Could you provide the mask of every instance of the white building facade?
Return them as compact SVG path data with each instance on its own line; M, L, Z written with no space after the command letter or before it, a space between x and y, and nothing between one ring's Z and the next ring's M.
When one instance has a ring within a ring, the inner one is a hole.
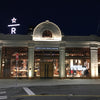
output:
M88 36L63 36L59 27L55 24L54 23L47 20L47 21L41 23L36 26L33 31L33 34L29 35L8 35L0 34L0 77L3 78L13 78L17 77L22 78L99 78L100 76L100 37L92 35ZM16 59L16 53L18 53L18 59Z

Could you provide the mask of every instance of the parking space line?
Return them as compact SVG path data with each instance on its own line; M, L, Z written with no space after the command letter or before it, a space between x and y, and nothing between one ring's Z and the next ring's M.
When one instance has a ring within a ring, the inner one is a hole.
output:
M19 95L17 96L13 96L16 97L22 97L35 96L62 96L75 97L100 97L100 95Z
M7 96L0 96L0 98L1 100L6 99L7 99Z
M34 95L36 94L29 89L30 88L24 87L23 87L23 88L28 95Z
M1 91L0 94L5 94L7 92L5 91Z

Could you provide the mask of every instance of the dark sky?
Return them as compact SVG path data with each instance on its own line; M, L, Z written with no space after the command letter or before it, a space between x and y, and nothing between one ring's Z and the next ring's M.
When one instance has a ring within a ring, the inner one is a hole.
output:
M34 27L41 22L46 21L44 20L49 20L53 22L59 26L62 32L66 35L89 35L91 34L100 35L100 32L97 32L97 28L99 23L100 23L100 0L0 0L0 33L8 34L10 29L6 26L11 23L12 16L17 18L17 23L20 23L21 25L21 26L17 28L17 34L27 34L28 30L29 27L32 26Z

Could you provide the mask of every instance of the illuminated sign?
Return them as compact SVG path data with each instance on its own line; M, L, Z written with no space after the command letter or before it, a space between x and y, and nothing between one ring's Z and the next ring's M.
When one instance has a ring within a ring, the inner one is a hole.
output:
M17 20L14 16L11 20L12 22L13 23L7 26L10 27L11 27L11 34L16 34L16 27L21 25L19 24L17 24L16 21Z

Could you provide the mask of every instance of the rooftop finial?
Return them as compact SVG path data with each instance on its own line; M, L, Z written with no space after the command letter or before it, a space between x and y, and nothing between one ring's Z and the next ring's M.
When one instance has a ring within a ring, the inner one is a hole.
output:
M46 22L49 22L49 20L46 20Z

